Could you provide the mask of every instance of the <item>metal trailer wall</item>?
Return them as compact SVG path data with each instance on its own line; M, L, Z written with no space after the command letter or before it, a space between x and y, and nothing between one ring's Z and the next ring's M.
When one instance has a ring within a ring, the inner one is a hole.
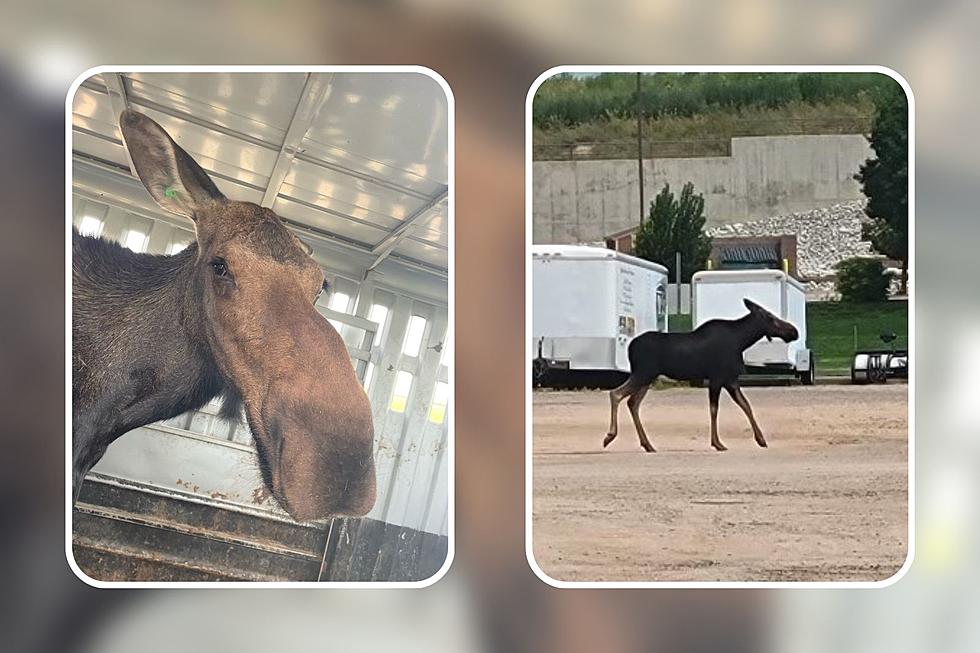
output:
M257 580L421 580L437 571L447 554L449 529L449 439L452 350L448 308L448 186L420 177L425 193L379 174L381 157L367 163L373 174L355 168L358 157L346 151L349 167L311 156L312 146L305 149L305 160L279 165L290 138L296 151L326 121L343 136L343 126L326 100L341 91L321 90L316 108L304 107L311 84L321 83L347 90L339 96L342 104L368 103L372 93L357 87L378 88L375 79L341 80L339 75L298 75L288 83L304 92L293 98L294 112L280 110L281 152L269 154L249 137L183 112L191 102L175 88L184 84L199 96L209 88L234 94L235 76L213 75L209 82L183 76L141 77L145 83L160 82L171 101L167 106L132 91L155 93L120 75L105 84L86 82L75 96L73 156L73 224L82 231L114 239L131 248L158 254L171 254L194 238L190 222L161 212L129 171L113 120L101 124L91 118L119 107L111 99L113 87L126 89L126 102L145 107L212 173L222 166L199 151L206 150L254 168L265 157L265 189L242 179L248 171L214 177L227 196L271 205L313 249L332 289L316 305L342 335L373 406L378 489L376 506L365 519L337 519L310 529L294 525L263 489L248 427L219 420L217 402L171 420L137 429L115 442L92 474L81 499L110 506L84 505L82 520L76 510L76 556L103 573L119 559L110 559L92 542L116 536L123 522L144 529L161 526L232 546L245 545L240 552L219 556L225 566L205 569L202 561L189 576L183 559L180 573L159 571L159 560L128 562L130 575L172 579L247 578ZM414 87L391 77L376 102L394 104L431 84L445 104L443 92L427 77L415 75ZM447 119L444 105L420 150L444 182L449 172L438 170L440 123ZM272 76L248 76L245 95L285 83ZM170 534L140 532L132 536L168 545ZM400 165L418 173L427 167L403 156ZM252 560L253 551L267 549L280 558ZM314 114L297 135L296 122L305 111ZM341 113L359 129L364 113ZM226 517L197 516L202 510L227 512ZM295 199L313 187L312 203ZM358 240L380 227L368 243ZM152 502L178 502L161 507ZM183 521L174 528L175 514Z

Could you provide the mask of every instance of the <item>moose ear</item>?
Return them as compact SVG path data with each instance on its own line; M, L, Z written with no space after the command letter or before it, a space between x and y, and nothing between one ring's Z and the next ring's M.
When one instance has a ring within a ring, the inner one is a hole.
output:
M747 298L743 298L743 304L750 312L754 312L762 308L757 304Z
M138 176L157 204L165 210L196 220L196 216L205 205L213 201L222 201L226 199L207 174L169 135L161 126L148 117L131 109L127 109L120 114L120 126L125 144L129 152Z

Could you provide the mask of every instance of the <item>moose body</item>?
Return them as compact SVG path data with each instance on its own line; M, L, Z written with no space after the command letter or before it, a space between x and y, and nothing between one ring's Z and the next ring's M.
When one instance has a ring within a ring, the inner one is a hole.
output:
M76 501L85 475L99 460L110 443L131 429L200 407L220 394L224 397L222 416L237 418L243 410L255 440L262 479L279 504L297 520L304 521L335 515L363 515L373 507L375 493L371 406L355 375L343 339L312 305L325 284L321 270L272 210L250 203L225 199L203 169L152 120L130 109L120 116L120 126L138 176L161 208L194 220L196 241L173 257L136 253L108 240L73 234L72 288L73 422L73 496Z
M642 426L639 415L639 407L651 384L661 375L680 381L708 381L711 422L711 445L720 452L726 449L719 439L717 429L718 400L723 387L745 413L752 427L756 442L763 447L767 446L765 438L740 387L739 378L745 370L743 352L760 339L777 337L789 343L799 337L797 328L747 299L743 302L750 313L736 320L711 320L689 333L646 332L635 338L629 345L630 376L625 383L610 392L611 408L610 427L602 446L608 446L618 435L618 405L625 398L642 446L648 452L655 451Z

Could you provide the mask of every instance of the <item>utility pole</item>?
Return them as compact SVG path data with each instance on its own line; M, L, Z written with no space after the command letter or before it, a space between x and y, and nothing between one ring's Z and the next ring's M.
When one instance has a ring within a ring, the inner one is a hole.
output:
M642 124L643 116L641 98L641 72L636 73L636 103L638 150L638 174L639 188L640 210L640 226L642 226L646 213L645 207L644 186L643 150L642 141Z
M681 254L678 250L675 254L675 281L677 288L677 310L678 314L682 314L682 286L681 263Z

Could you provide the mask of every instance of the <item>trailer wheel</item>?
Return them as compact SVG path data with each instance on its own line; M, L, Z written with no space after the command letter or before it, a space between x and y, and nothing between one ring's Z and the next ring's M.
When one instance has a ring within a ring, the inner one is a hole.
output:
M801 384L807 386L814 385L815 381L815 376L816 360L815 356L811 351L809 368L800 374L800 378Z
M868 363L868 381L873 384L883 384L887 382L887 376L888 358L884 358L879 354L873 356L869 356Z
M532 379L534 387L539 387L544 384L545 379L549 371L547 363L544 359L539 357L533 360L532 367Z

